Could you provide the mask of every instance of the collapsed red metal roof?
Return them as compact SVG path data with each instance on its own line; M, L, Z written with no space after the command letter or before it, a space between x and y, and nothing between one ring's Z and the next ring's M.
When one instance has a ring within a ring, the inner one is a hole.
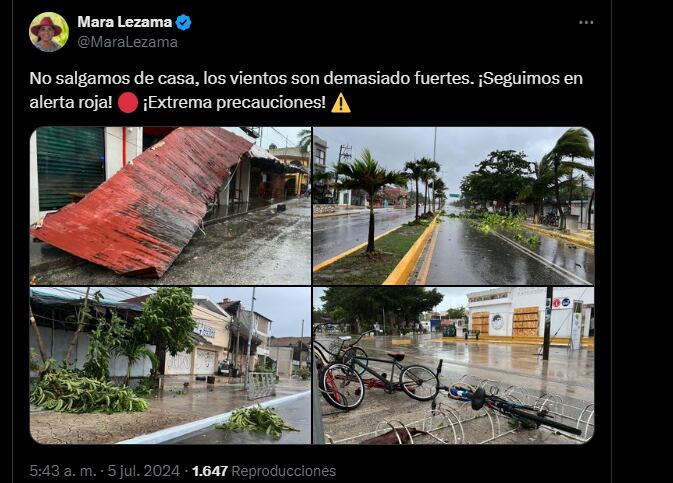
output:
M45 217L41 227L31 229L30 233L37 238L79 257L114 270L118 274L158 278L162 276L193 236L207 210L207 204L231 174L240 157L251 149L252 143L222 128L185 127L176 129L158 143L147 150L80 201L66 206Z

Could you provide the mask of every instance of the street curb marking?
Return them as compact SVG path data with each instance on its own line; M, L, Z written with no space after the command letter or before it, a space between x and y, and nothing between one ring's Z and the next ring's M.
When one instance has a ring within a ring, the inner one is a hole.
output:
M550 230L543 229L527 223L524 223L523 226L531 231L535 232L559 239L569 241L582 246L586 248L590 248L594 249L595 245L593 241L586 240L582 238L576 237L562 233L560 233Z
M544 341L523 340L519 340L509 337L501 339L483 338L481 336L479 340L470 339L466 340L460 336L455 337L446 337L431 339L430 342L447 343L451 342L456 343L474 344L483 343L511 344L516 345L529 345L540 346ZM569 342L568 338L555 338L550 341L550 346L559 347L564 347L568 346ZM594 347L594 342L586 337L582 337L581 346L590 348Z
M353 210L350 212L332 213L318 214L312 216L315 218L323 218L337 216L342 216L360 213L367 210Z
M552 262L511 240L507 237L492 230L491 233L520 251L541 263L549 267L553 271L561 275L574 284L579 285L595 285L590 282L581 278L581 277Z
M368 242L365 242L329 259L322 262L318 264L313 267L312 272L315 272L361 249L367 246ZM402 225L396 227L375 237L374 239L375 241L399 229Z
M417 276L415 285L425 285L428 277L432 259L434 255L434 252L436 247L438 236L433 232L427 254L423 264Z
M442 213L442 211L435 216L430 224L403 257L395 268L382 284L385 285L406 285L410 276L420 257L427 243L429 236L433 231L437 224L437 220Z
M206 428L224 422L229 419L233 411L224 413L188 423L170 428L165 429L133 438L121 441L115 444L156 444L165 442ZM306 395L310 395L312 391L309 390L279 398L258 404L264 408L280 403L292 401ZM257 407L257 403L246 407L246 409Z

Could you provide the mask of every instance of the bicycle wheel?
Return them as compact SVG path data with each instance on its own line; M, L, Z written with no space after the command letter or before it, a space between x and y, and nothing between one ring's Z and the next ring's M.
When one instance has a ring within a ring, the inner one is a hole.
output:
M361 347L355 346L348 349L345 353L343 358L343 362L351 367L361 376L363 375L365 371L368 364L368 356L366 352ZM357 360L357 364L353 361Z
M509 412L516 419L536 422L538 424L547 426L580 436L583 432L580 429L560 423L550 419L540 416L532 410L519 409L510 407Z
M435 373L428 368L420 365L412 365L407 367L400 373L400 384L404 392L411 398L421 401L428 401L434 398L438 392L438 379Z
M338 363L329 366L320 374L321 392L326 401L331 405L342 410L349 410L357 408L362 402L364 398L364 385L362 379L358 373L346 364Z

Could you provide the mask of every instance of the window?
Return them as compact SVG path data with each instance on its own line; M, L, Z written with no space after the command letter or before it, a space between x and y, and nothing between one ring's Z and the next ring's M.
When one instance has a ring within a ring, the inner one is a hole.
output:
M317 147L316 148L315 153L314 164L317 164L326 165L326 151Z

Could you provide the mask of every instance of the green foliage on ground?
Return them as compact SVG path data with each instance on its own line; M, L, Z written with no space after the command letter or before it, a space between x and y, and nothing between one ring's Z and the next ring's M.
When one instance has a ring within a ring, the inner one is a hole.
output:
M306 367L301 367L298 372L298 376L303 380L309 380L311 376L311 374L308 368Z
M125 386L119 387L110 382L87 376L78 371L72 371L64 369L58 369L43 374L42 378L34 387L30 395L30 402L45 409L76 413L105 412L109 413L129 411L130 412L145 411L148 407L148 402L137 396L132 389Z
M145 397L150 396L157 391L158 382L157 379L151 378L144 378L138 382L138 385L133 389L136 395Z
M476 226L478 230L487 235L492 230L496 230L502 228L507 230L513 234L512 237L514 241L532 246L536 246L540 244L540 239L534 235L530 236L525 236L523 225L525 219L525 215L509 215L505 216L489 213L482 213L481 220Z
M214 428L239 432L244 431L254 432L268 435L276 439L280 439L283 430L292 431L300 431L287 425L281 417L277 414L273 408L263 408L259 405L251 408L240 408L234 411L228 421L224 423L216 425Z

